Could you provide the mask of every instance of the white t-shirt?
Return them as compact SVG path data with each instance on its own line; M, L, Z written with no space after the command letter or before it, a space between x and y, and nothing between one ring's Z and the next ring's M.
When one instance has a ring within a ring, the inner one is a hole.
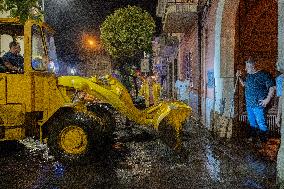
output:
M189 80L180 81L182 80L177 80L175 84L175 86L177 90L177 96L178 100L188 100L189 98L189 93L188 89L190 84Z

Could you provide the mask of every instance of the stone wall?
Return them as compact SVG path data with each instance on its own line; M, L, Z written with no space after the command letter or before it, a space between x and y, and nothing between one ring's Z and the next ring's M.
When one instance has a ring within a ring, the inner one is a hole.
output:
M278 54L277 69L283 73L284 73L284 25L284 0L278 0ZM284 188L284 142L283 144L284 138L284 115L283 110L284 112L284 106L282 105L282 116L281 135L281 141L280 148L278 153L277 162L277 181L279 184L279 188ZM282 83L282 96L284 93L284 83ZM283 105L284 103L284 98L282 98L282 103Z

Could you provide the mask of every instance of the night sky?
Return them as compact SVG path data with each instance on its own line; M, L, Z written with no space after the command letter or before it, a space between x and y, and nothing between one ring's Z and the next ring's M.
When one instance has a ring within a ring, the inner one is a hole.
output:
M97 36L99 37L99 30L100 24L102 24L107 15L112 14L115 9L129 5L135 5L140 7L148 11L156 21L157 29L156 33L159 34L160 32L160 25L161 23L159 18L156 18L156 10L157 0L59 0L50 0L45 2L45 18L46 22L50 24L54 28L56 32L55 37L58 55L61 60L70 62L74 62L78 61L78 48L80 48L81 38L82 34L85 33Z

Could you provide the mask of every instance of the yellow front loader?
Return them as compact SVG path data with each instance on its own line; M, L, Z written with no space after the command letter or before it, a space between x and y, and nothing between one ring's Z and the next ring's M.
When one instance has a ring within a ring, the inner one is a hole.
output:
M10 72L9 70L1 69L2 64L0 64L0 93L0 140L20 140L26 137L33 136L41 139L46 138L49 148L53 155L57 158L71 162L81 162L92 156L97 156L93 152L100 148L105 148L107 143L111 141L111 135L116 122L113 116L113 110L115 110L128 118L138 124L150 127L157 130L162 126L172 129L178 138L182 127L182 123L191 115L191 108L180 102L160 102L159 104L141 111L135 107L129 94L124 86L117 80L111 76L86 78L77 76L64 76L58 77L53 73L54 69L53 65L57 58L56 56L52 29L47 24L29 19L25 24L21 24L17 19L7 18L0 18L1 56L8 51L7 46L10 41L16 40L20 43L23 50L22 54L24 57L24 70L20 72ZM82 94L87 94L93 98L89 100L82 98ZM88 105L91 100L91 106Z

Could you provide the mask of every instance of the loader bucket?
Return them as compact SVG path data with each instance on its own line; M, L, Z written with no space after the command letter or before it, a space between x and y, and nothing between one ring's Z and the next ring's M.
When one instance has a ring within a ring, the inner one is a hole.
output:
M86 78L77 76L62 76L58 78L59 82L58 81L59 85L73 88L79 91L83 91L92 96L96 99L103 102L111 105L115 109L130 120L134 121L136 124L148 126L152 127L158 131L160 131L165 138L173 138L175 142L175 146L178 146L180 143L180 135L182 128L183 124L186 120L191 114L191 108L185 104L181 102L177 101L163 101L156 105L143 110L138 109L134 105L130 95L125 87L117 79L110 76L106 76L100 79L95 77L90 78Z
M152 114L153 116L153 125L154 127L158 132L162 140L170 146L170 147L177 148L181 145L181 138L182 130L186 122L189 118L191 115L192 111L190 107L183 103L178 101L175 101L171 102L162 102L158 105L155 107L153 107L146 111L146 114Z

